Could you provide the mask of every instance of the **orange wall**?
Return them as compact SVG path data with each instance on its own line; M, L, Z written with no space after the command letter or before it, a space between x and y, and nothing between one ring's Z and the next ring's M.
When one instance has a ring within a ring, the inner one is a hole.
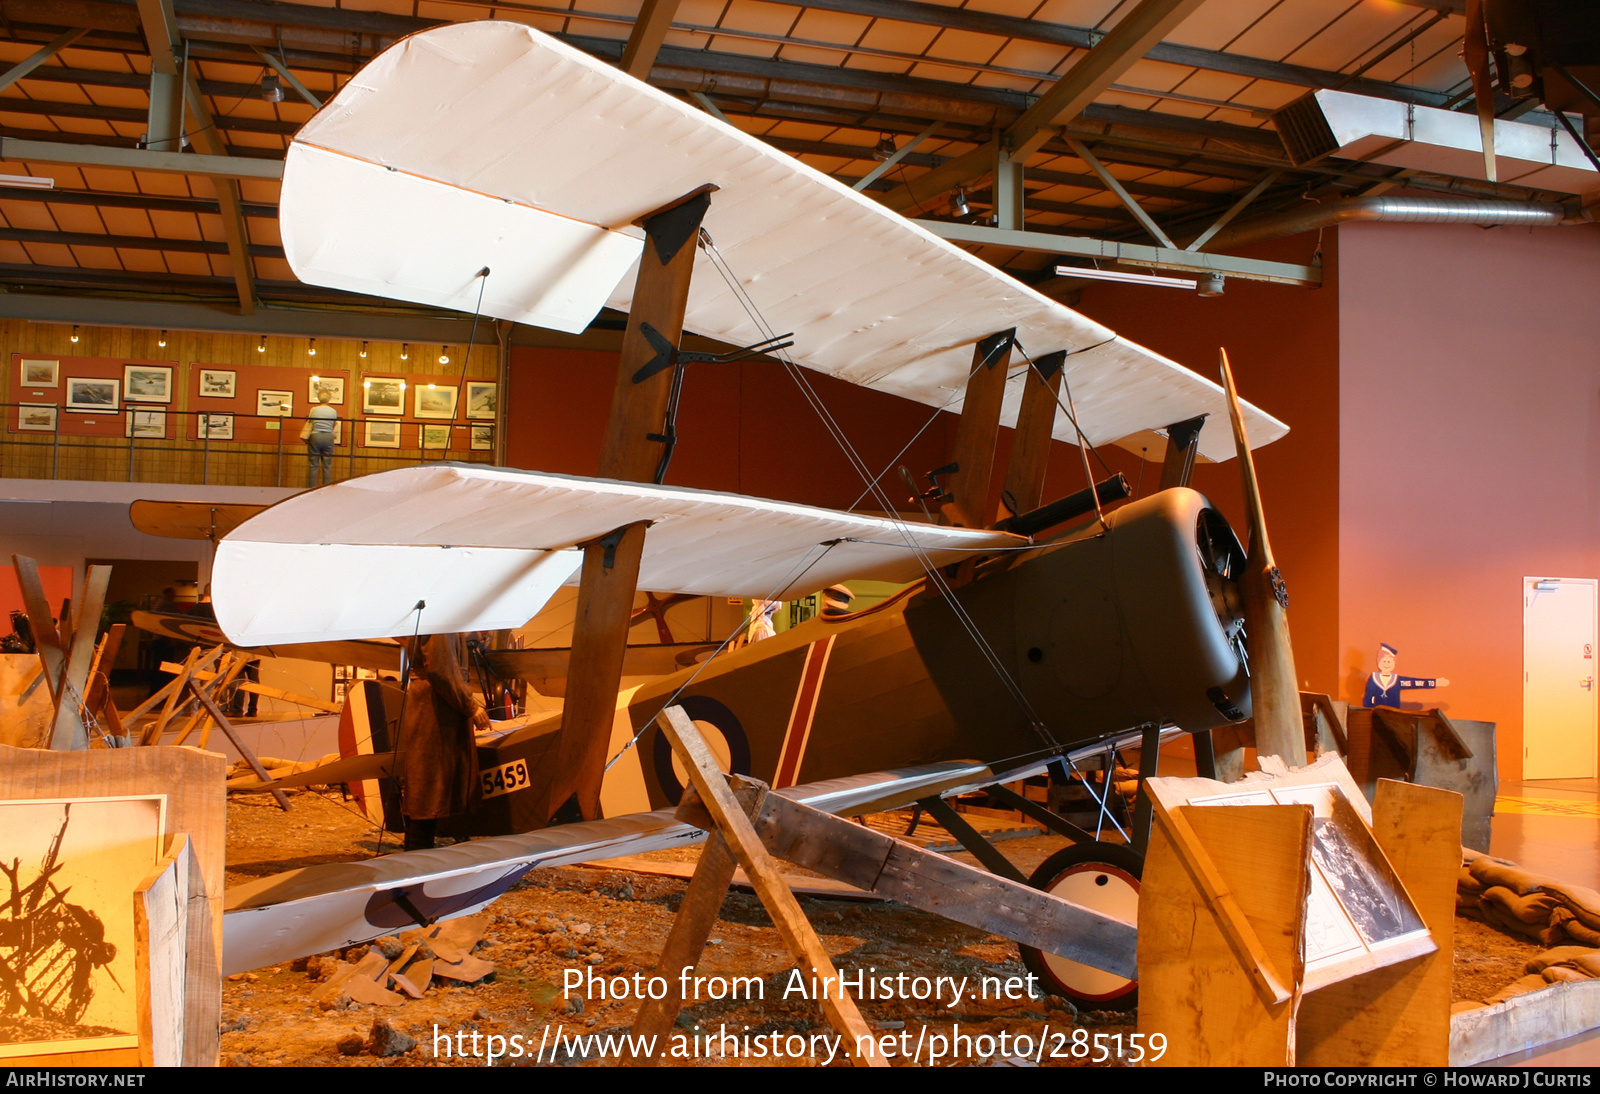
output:
M1398 647L1401 673L1450 678L1447 691L1409 694L1461 717L1496 721L1502 778L1520 778L1522 750L1522 577L1600 577L1600 345L1595 317L1600 294L1600 228L1502 229L1394 224L1341 228L1341 449L1339 670L1345 696L1358 700L1380 640Z
M679 423L680 441L666 480L671 484L729 491L836 508L878 509L870 500L857 505L864 483L785 370L772 364L748 363L737 365L690 365L684 387ZM581 475L595 474L615 375L616 355L610 352L513 346L509 361L507 455L510 466ZM806 371L806 378L874 474L891 469L882 482L892 504L904 510L911 508L893 466L903 462L924 485L924 473L949 461L957 417L945 412L935 416L931 408ZM1046 501L1081 488L1084 480L1076 448L1055 444L1046 485ZM1122 452L1107 450L1106 463L1136 479L1139 461ZM1003 469L1010 450L1010 430L1002 430L995 467ZM1096 461L1095 478L1103 478L1108 472ZM896 456L927 425L906 454ZM1159 467L1148 470L1152 485L1159 477ZM996 471L996 500L1002 475Z
M1257 451L1256 458L1271 544L1290 593L1289 617L1298 673L1309 690L1336 692L1340 682L1338 627L1341 586L1338 525L1340 489L1339 318L1343 298L1332 231L1325 237L1325 284L1313 289L1231 279L1222 297L1202 298L1190 291L1104 283L1085 288L1079 310L1122 334L1215 380L1219 346L1228 350L1241 396L1290 425L1289 435ZM1247 536L1236 460L1197 466L1193 484L1221 507L1244 541ZM1316 238L1307 236L1260 245L1246 252L1252 257L1304 264L1310 263ZM1228 432L1226 419L1208 421L1205 430Z

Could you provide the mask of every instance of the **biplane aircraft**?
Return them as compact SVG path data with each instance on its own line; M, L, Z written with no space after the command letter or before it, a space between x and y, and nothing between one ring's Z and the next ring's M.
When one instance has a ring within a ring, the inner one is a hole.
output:
M480 766L503 777L476 826L520 833L358 864L309 868L229 891L225 962L234 971L367 939L410 923L479 909L533 867L680 844L701 835L666 812L684 783L652 721L667 704L682 705L733 769L832 812L854 813L1013 780L1119 739L1154 743L1160 731L1203 733L1251 715L1252 687L1241 585L1253 565L1220 512L1184 483L1197 453L1218 462L1285 434L1285 425L1192 372L1123 338L752 137L522 24L487 21L444 26L404 39L365 67L298 133L288 152L281 203L284 250L300 278L319 284L577 332L607 306L629 314L599 478L442 463L381 473L309 491L252 517L219 541L212 579L218 624L237 645L267 646L520 627L564 584L580 590L564 710L480 749ZM905 521L879 477L859 463L879 516L666 485L685 355L677 347L685 329L768 357L827 420L806 369L961 413L954 456L928 493L944 522ZM623 653L636 591L783 600L856 577L910 583L902 594L864 611L821 618L618 694ZM1041 505L1049 440L1108 444L1153 430L1169 434L1164 490L1105 512L1127 490L1118 481ZM988 511L997 428L1017 427L1005 520ZM1083 987L1063 961L1050 982L1098 1000L1127 994L1129 981L1094 969ZM1102 905L1126 918L1134 879L1121 868ZM281 597L302 572L330 575L317 597ZM1125 864L1128 851L1099 845L1076 861ZM1071 862L1040 883L1072 893ZM1198 428L1233 414L1235 436Z

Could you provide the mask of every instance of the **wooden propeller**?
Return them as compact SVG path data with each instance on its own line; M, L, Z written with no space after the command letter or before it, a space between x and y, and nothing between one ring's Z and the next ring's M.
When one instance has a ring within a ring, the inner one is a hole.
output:
M1248 514L1250 542L1241 583L1250 670L1257 754L1278 756L1291 766L1303 766L1307 761L1296 671L1286 614L1288 595L1270 548L1258 481L1226 349L1220 351L1222 377L1226 392Z

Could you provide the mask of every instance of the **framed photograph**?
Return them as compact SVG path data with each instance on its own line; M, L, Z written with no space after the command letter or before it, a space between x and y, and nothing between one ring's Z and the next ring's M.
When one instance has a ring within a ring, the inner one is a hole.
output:
M0 821L6 833L8 870L0 876L0 996L27 1014L8 1011L0 1044L0 1059L26 1055L139 1047L139 1015L136 962L135 891L157 864L163 830L165 797L0 801Z
M493 420L497 415L498 398L496 382L471 381L467 383L467 400L466 417L470 419L484 419Z
M166 439L166 412L163 408L159 410L138 408L130 408L127 410L125 436L136 439Z
M292 414L293 393L289 391L258 389L256 415L263 417L286 417Z
M17 427L18 431L41 431L54 432L57 427L57 416L59 408L55 405L43 404L21 404L18 408Z
M235 398L237 394L237 374L234 370L201 369L199 376L199 396L211 398Z
M445 449L449 448L450 436L452 427L447 425L422 425L421 430L421 448L426 449Z
M308 406L318 405L320 394L325 391L330 394L329 405L344 405L346 378L338 376L312 376L308 382Z
M400 421L378 421L368 420L364 423L364 437L363 442L366 447L400 448Z
M493 449L493 426L473 425L470 427L471 433L471 450L487 451Z
M100 413L113 413L120 409L119 395L120 381L112 379L68 377L66 381L66 399L65 406L69 409Z
M172 388L174 368L167 366L135 365L124 365L123 396L126 401L170 403L173 397Z
M404 415L404 398L406 383L404 379L399 377L363 376L363 412L367 414Z
M198 421L200 439L221 440L232 440L234 436L234 413L223 412L200 414Z
M59 383L59 361L42 359L20 359L20 381L22 386L41 387L56 387Z
M414 397L414 416L421 419L453 419L455 414L459 390L457 386L433 385L417 385Z

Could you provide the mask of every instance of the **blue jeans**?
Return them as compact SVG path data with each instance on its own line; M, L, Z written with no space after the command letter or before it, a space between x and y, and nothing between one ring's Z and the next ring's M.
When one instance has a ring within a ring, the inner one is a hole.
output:
M314 488L322 484L331 482L334 439L333 433L314 433L306 442L309 461L307 487Z

